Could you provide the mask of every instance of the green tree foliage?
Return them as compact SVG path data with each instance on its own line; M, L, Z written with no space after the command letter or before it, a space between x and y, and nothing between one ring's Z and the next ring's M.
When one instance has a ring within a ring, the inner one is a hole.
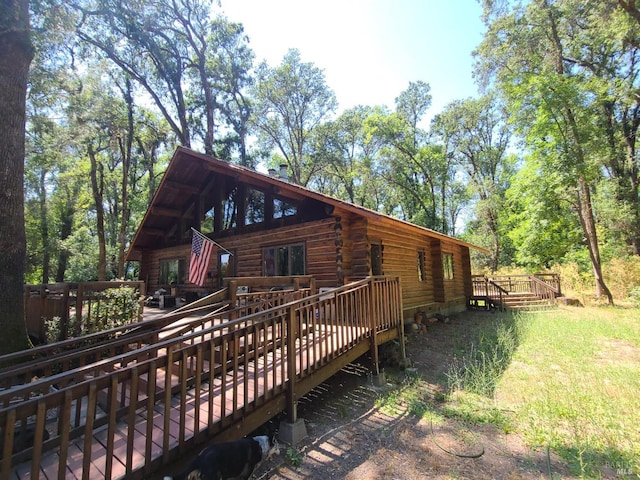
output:
M430 141L429 134L422 126L423 119L431 104L430 87L426 82L410 82L408 88L396 98L396 108L395 112L378 111L367 118L365 124L369 142L379 145L378 154L378 169L384 180L391 188L381 208L388 214L394 214L414 223L448 233L452 225L447 225L447 219L452 217L446 211L449 204L447 196L453 177L448 160L442 147Z
M506 195L506 234L518 248L515 250L513 262L535 271L540 268L550 268L561 259L576 259L584 249L583 236L577 217L571 210L572 198L561 178L549 171L544 157L537 157L532 155L514 176Z
M171 127L181 145L190 147L195 140L201 141L207 154L230 152L230 148L235 144L241 156L241 162L246 162L246 147L247 123L250 105L241 91L250 80L247 74L252 65L253 58L241 25L232 23L221 17L212 19L211 12L212 2L207 0L147 1L133 3L121 0L88 0L74 4L79 16L77 31L79 39L98 50L145 90ZM216 140L217 129L226 135L224 139ZM227 129L236 134L230 136Z
M488 1L485 13L488 24L488 32L480 48L479 74L486 79L493 78L508 102L513 119L517 122L519 132L537 156L544 157L546 173L559 176L572 199L570 209L580 222L593 269L597 295L606 295L611 303L613 299L603 280L596 210L593 194L602 182L615 182L619 205L629 205L620 211L629 213L625 221L627 239L632 251L636 253L638 199L637 182L638 160L634 150L638 125L637 68L637 23L612 1L583 3L575 0L537 0L523 6Z
M315 178L312 186L321 192L376 210L385 203L387 192L384 181L378 170L376 161L379 148L377 143L368 139L365 124L366 120L380 109L370 107L358 106L344 112L335 120L324 123L315 130L313 137L313 161L327 165L322 175Z
M311 158L312 135L315 129L319 127L337 107L335 95L327 85L322 70L310 63L306 63L301 60L299 51L292 49L285 56L278 67L270 67L265 63L261 64L257 71L257 80L252 92L255 103L252 122L261 143L267 151L276 151L288 166L290 181L305 186L326 166L324 160Z
M463 172L469 180L470 192L477 200L475 204L477 222L473 224L473 232L469 228L467 233L472 235L478 240L477 244L491 250L491 257L488 265L491 271L496 271L500 262L505 239L502 223L504 195L515 169L515 157L507 153L512 133L503 107L493 93L480 98L456 101L446 106L443 111L434 118L432 130L438 134L444 146L446 158L451 158L457 170Z

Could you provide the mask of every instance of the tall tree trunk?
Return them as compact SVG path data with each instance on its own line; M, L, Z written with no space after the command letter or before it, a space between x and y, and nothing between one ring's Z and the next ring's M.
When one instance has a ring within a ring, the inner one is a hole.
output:
M44 168L40 170L39 186L40 220L40 232L43 250L42 259L42 283L45 284L49 283L50 275L51 252L49 228L46 186L46 176L47 172Z
M596 296L600 297L604 294L607 298L610 305L615 304L612 295L605 283L603 276L595 223L592 208L590 191L586 181L582 178L578 178L578 207L577 209L581 225L585 234L588 249L593 269L596 286Z
M104 220L103 187L103 176L99 171L99 167L95 152L92 145L88 145L88 153L91 165L90 174L93 195L96 211L97 234L99 246L98 271L98 281L104 281L107 279L106 274L106 246Z
M59 236L60 240L63 245L59 250L56 274L55 279L56 282L64 282L69 256L69 251L64 245L64 241L69 238L72 232L75 211L79 190L79 184L74 184L72 191L66 190L66 201L60 212L60 227Z
M0 355L29 348L31 344L26 331L23 296L26 248L26 239L24 221L24 168L25 146L26 94L29 68L33 55L33 49L30 41L29 24L29 2L25 0L0 0L0 113L0 187L0 327L2 331L2 341L0 341Z
M120 146L123 162L121 185L122 205L122 213L119 231L118 242L117 274L119 278L124 279L125 273L125 254L127 230L130 215L129 200L129 179L132 156L132 145L134 137L134 106L133 102L131 81L127 78L126 85L126 89L123 93L127 108L127 133L123 145Z
M602 268L596 228L589 187L585 174L587 163L585 153L579 132L578 122L570 105L564 105L563 112L569 131L572 147L566 152L567 156L573 153L575 157L575 165L574 170L578 186L577 196L578 202L577 209L581 225L586 239L596 285L596 296L601 297L603 293L607 296L610 305L614 304L612 295L605 283L602 273ZM563 58L563 46L558 31L556 21L548 0L542 0L541 5L546 11L551 29L551 39L556 47L553 53L556 74L565 77Z

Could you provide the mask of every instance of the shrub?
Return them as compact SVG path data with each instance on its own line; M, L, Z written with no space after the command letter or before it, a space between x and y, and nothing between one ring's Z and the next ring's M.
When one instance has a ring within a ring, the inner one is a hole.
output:
M637 286L630 290L628 297L629 301L633 302L636 306L640 308L640 286Z
M112 288L96 293L93 299L87 301L83 309L82 318L78 319L76 313L70 316L65 332L60 331L63 327L59 316L45 322L46 338L48 342L55 342L62 338L79 337L133 323L138 319L140 308L138 293L135 288L122 286L118 288Z
M137 292L134 288L121 286L122 287L107 289L99 293L97 301L89 319L83 315L83 325L87 332L85 333L93 333L114 328L131 323L137 319L140 307Z
M620 299L627 299L634 287L640 285L640 257L636 256L626 257L614 258L603 265L603 273L608 287L615 298Z

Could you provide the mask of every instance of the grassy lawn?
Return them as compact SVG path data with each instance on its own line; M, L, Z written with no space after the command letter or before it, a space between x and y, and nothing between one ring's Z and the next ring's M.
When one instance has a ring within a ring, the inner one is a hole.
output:
M456 358L446 374L447 394L433 402L425 402L424 385L417 379L385 399L389 407L398 401L392 395L401 395L414 414L433 418L456 417L471 423L492 424L504 431L520 434L530 446L554 452L566 461L574 475L583 478L640 478L640 309L604 308L567 308L539 314L496 314L454 342Z
M496 380L494 396L497 407L515 411L515 427L531 445L551 448L569 462L575 474L588 478L598 477L604 466L624 477L640 473L640 311L636 309L589 308L572 308L550 313L515 317L519 335L517 348L513 352L509 365Z

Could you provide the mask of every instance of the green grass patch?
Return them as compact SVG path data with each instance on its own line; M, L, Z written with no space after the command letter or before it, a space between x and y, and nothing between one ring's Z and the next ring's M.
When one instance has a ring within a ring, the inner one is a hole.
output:
M549 448L563 457L571 467L572 473L583 478L599 478L604 472L613 470L620 478L637 478L640 472L640 431L637 426L640 409L640 310L611 308L571 308L550 313L497 316L468 338L447 376L452 394L442 411L447 415L478 423L491 423L504 430L517 429L531 446Z
M427 414L430 409L424 384L418 375L410 374L401 379L389 378L393 386L383 394L378 397L376 401L376 406L384 413L388 415L399 415L407 413L413 415L421 417Z

